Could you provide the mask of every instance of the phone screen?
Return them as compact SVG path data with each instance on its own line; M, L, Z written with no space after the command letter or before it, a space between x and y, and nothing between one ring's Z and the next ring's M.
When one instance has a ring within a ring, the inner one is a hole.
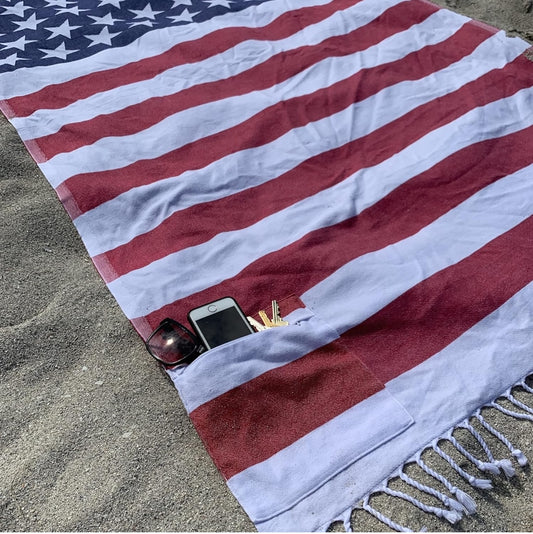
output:
M234 307L230 307L208 316L196 320L197 327L203 334L209 347L214 347L235 339L239 338L251 333L251 330Z

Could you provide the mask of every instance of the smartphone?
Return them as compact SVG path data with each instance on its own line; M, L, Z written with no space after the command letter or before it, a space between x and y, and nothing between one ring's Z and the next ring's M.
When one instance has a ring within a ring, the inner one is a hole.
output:
M213 348L227 342L255 332L240 307L234 299L230 297L226 297L191 310L188 314L188 318L191 325L207 349Z

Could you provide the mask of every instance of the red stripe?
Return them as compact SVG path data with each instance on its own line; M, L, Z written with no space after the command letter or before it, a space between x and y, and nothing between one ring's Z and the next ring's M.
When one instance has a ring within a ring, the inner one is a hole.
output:
M523 222L452 267L442 270L411 289L361 324L345 333L342 337L349 350L357 354L382 381L387 382L416 366L441 350L504 303L533 279L533 216Z
M264 109L250 118L233 127L205 137L153 159L137 161L122 168L105 171L83 173L70 178L60 185L58 189L69 189L81 212L88 211L130 189L172 176L178 176L185 171L203 168L213 162L229 154L269 143L292 129L303 126L345 109L356 101L362 100L391 84L404 80L406 76L413 77L407 67L415 69L422 77L434 71L435 63L428 63L421 65L417 54L409 54L408 59L387 64L388 68L364 69L349 77L328 87L320 89L313 93L279 102ZM377 76L376 72L383 72L383 76Z
M459 204L484 187L530 163L528 148L533 131L533 126L519 132L500 138L477 143L459 151L397 188L381 200L357 216L332 226L311 232L303 238L280 250L267 255L251 264L236 276L217 285L163 307L139 321L132 322L141 324L145 319L153 329L163 317L175 317L183 321L188 310L214 299L220 294L231 294L240 302L245 311L255 311L266 299L292 293L300 295L318 283L348 262L362 255L382 248L416 233L437 218Z
M370 23L346 35L332 37L315 46L308 46L278 54L261 64L235 76L214 82L200 84L168 96L149 99L116 112L99 116L90 120L67 124L56 133L35 139L47 160L59 153L71 151L94 142L104 137L132 135L156 124L170 115L208 102L248 93L267 88L280 83L327 57L344 56L364 49L423 20L439 9L435 6L425 5L424 9L410 2L394 6Z
M176 45L162 54L130 63L121 67L91 73L63 83L50 85L32 94L11 98L7 102L15 116L20 117L28 116L39 109L56 109L64 107L76 101L100 92L110 90L123 85L149 79L159 74L170 67L202 61L211 56L225 51L247 40L276 40L285 38L309 25L319 22L327 18L337 11L358 4L361 0L335 0L324 6L309 7L282 14L276 19L264 27L254 28L236 27L217 30L201 38Z
M250 466L266 459L328 421L384 388L360 361L347 351L337 342L333 342L288 364L265 373L225 393L191 412L190 416L209 452L223 476L227 479Z
M261 185L219 200L193 206L173 214L151 232L136 237L128 243L92 259L98 267L103 261L113 265L114 273L107 272L106 282L145 265L170 253L205 242L220 232L231 231L246 227L269 215L341 181L358 170L376 165L403 149L429 131L449 122L478 105L509 95L511 89L506 78L521 69L523 58L501 70L493 71L453 93L415 109L399 119L354 142L311 158L278 178ZM530 83L524 71L521 75L517 74L517 86ZM448 44L450 52L461 48L453 37ZM387 78L387 67L383 67L382 78ZM413 66L423 63L417 55ZM479 95L475 102L469 96L473 94ZM429 56L436 55L433 49L427 51ZM364 82L359 88L364 94L365 88ZM470 42L470 46L475 47L477 42ZM323 175L327 167L328 177ZM452 54L450 61L455 59Z

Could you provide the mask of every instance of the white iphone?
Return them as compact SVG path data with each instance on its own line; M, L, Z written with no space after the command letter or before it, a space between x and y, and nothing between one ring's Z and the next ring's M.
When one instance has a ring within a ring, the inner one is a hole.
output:
M236 339L255 332L240 307L234 299L230 297L226 297L191 310L188 314L188 318L190 323L206 348L210 349L232 340Z

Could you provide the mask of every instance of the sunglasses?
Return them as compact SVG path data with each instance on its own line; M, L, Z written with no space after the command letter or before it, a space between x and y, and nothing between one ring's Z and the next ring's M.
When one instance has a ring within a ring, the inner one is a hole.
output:
M158 361L164 365L169 367L192 362L196 358L206 349L191 331L181 324L169 318L163 320L145 342L148 352Z

